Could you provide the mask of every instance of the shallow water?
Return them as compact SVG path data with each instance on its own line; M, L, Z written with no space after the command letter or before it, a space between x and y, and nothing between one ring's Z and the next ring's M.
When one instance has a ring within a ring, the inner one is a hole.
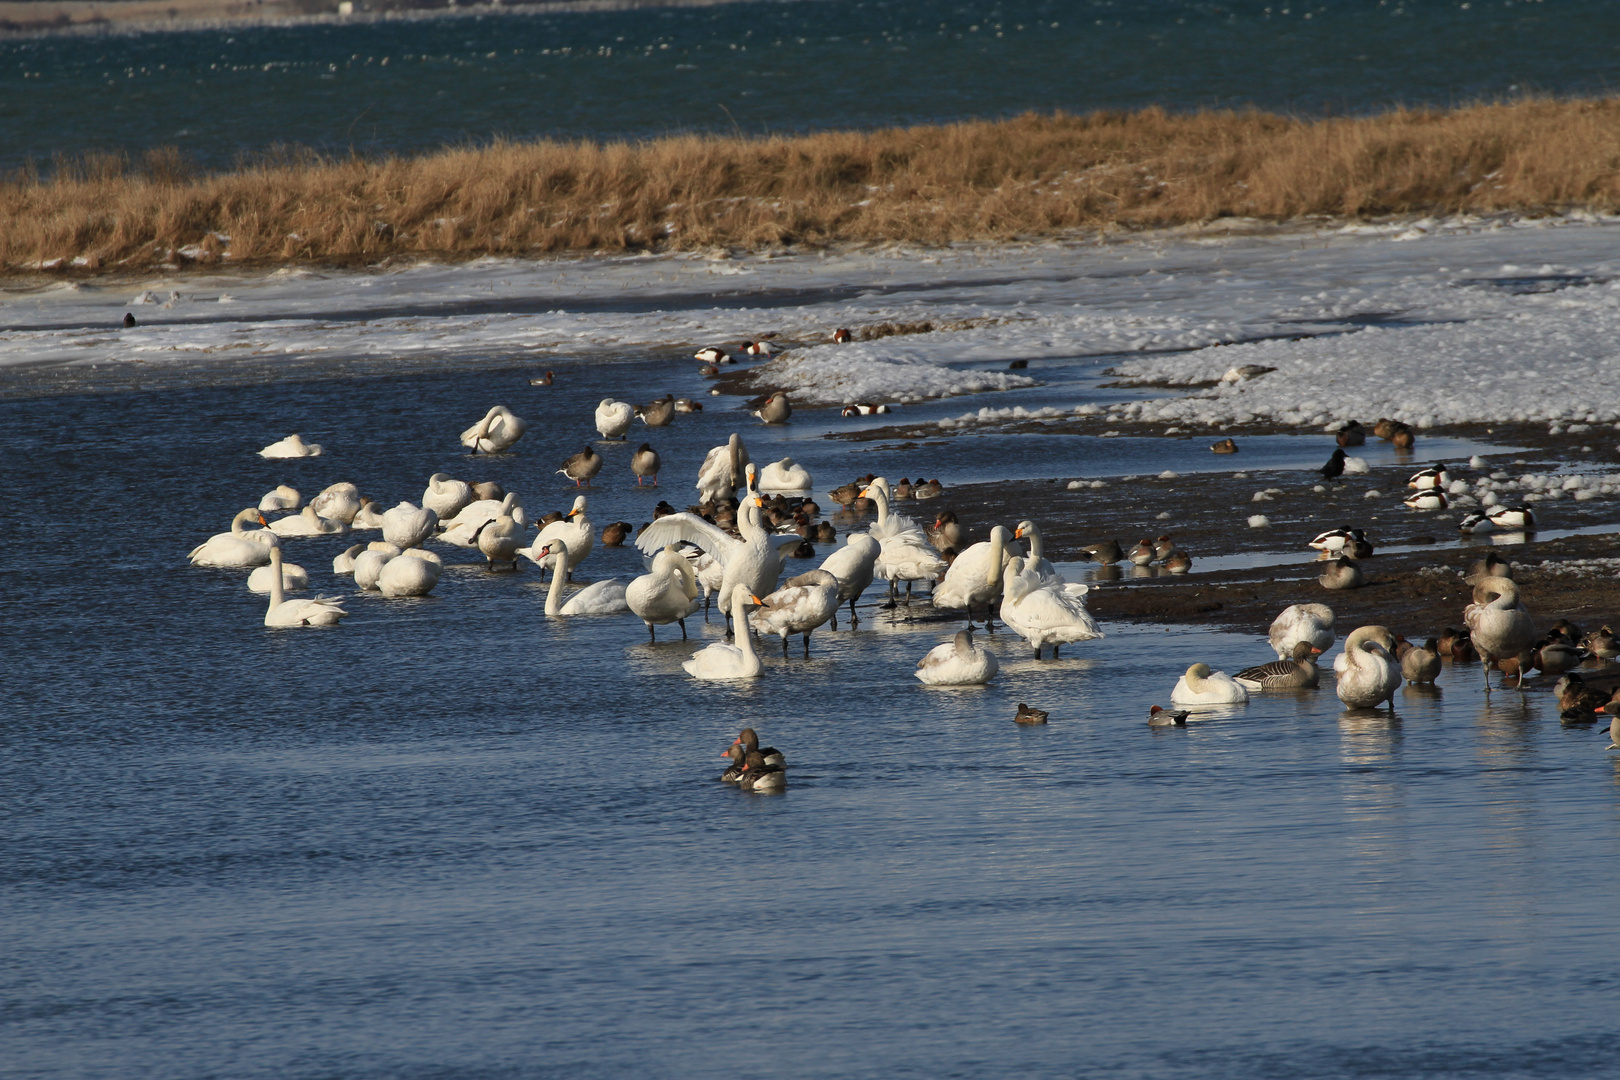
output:
M766 678L735 686L692 682L678 663L721 626L693 620L690 644L666 629L653 646L633 616L547 621L533 572L492 575L459 550L431 599L348 595L350 618L335 631L268 631L240 572L189 568L184 553L279 481L309 494L348 478L385 504L418 497L430 472L500 480L537 512L567 505L574 488L550 470L585 439L596 398L688 392L689 368L628 355L550 390L529 389L519 373L439 373L0 401L0 442L22 508L1 567L9 698L0 732L0 1047L16 1077L707 1075L782 1076L1603 1076L1611 1070L1615 862L1620 852L1620 770L1594 731L1561 728L1548 692L1481 694L1477 669L1447 670L1436 693L1403 690L1393 713L1344 713L1330 691L1268 696L1164 732L1143 721L1195 659L1230 671L1271 656L1261 639L1192 629L1106 625L1108 637L1039 663L1003 631L993 639L1004 668L987 688L925 689L910 676L915 660L960 623L865 607L860 629L817 632L809 661L766 645ZM659 496L682 505L701 450L723 441L739 414L712 409L654 434L670 466L663 491L636 491L617 447L590 498L594 521L645 520ZM792 786L782 797L752 797L716 783L720 752L746 721L789 754ZM801 437L816 424L804 415L789 429L741 428L757 461L804 449L821 489L876 464L860 448ZM454 437L499 398L532 423L516 453L472 460ZM330 559L356 537L288 540L288 554L331 592ZM328 457L272 464L252 452L293 429L329 446ZM634 550L596 547L580 577L638 572ZM1024 730L1010 722L1020 700L1052 712L1048 727Z

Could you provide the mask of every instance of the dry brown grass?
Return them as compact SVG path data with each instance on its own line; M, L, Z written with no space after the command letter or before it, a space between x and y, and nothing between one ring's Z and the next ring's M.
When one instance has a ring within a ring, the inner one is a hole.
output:
M1311 216L1360 217L1426 213L1612 211L1620 206L1620 99L1548 100L1309 121L1258 112L1033 114L1003 121L775 138L674 137L641 143L542 142L447 150L415 159L334 160L285 151L225 174L195 175L173 151L152 153L138 166L115 156L58 164L47 178L28 172L0 184L0 263L13 271L47 265L89 273L175 260L214 263L227 251L233 264L373 261L393 254L442 257L897 241L927 244L1053 235L1076 230L1180 225L1236 216L1281 222Z

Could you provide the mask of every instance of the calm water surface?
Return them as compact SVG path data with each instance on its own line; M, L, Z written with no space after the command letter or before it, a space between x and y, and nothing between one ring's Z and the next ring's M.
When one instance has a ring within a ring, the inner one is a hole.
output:
M859 630L817 633L810 660L766 652L767 676L740 686L694 683L678 665L719 623L649 643L633 616L548 621L534 573L492 574L455 548L436 594L416 601L350 594L346 625L331 631L268 631L240 572L189 568L184 553L279 481L306 493L348 478L385 504L419 496L430 472L500 480L536 511L566 506L574 489L550 470L588 437L597 398L692 392L691 367L629 356L530 390L521 372L456 371L0 402L0 448L10 465L14 508L0 572L6 700L0 732L0 1050L8 1076L53 1078L670 1076L1579 1077L1612 1073L1620 774L1594 731L1561 728L1550 693L1481 695L1476 670L1445 673L1438 693L1402 692L1393 713L1343 713L1329 689L1205 713L1185 730L1149 731L1143 716L1195 659L1229 670L1269 657L1258 637L1120 625L1054 663L999 633L1002 675L982 689L925 689L910 676L916 659L959 624L867 608ZM593 519L644 521L660 495L683 504L701 451L724 440L739 414L714 406L653 435L668 463L663 491L636 491L626 467L630 447L608 447ZM721 750L747 721L789 754L792 786L782 797L752 797L715 782ZM824 489L874 465L859 449L802 437L824 426L808 413L791 429L743 428L755 457L804 456ZM532 421L515 454L470 460L454 436L498 399ZM354 592L329 571L344 538L290 539L287 553L328 591ZM328 457L271 464L252 452L293 429L329 446ZM597 547L581 577L637 573L635 552ZM1049 726L1024 731L1010 721L1020 700L1051 710Z

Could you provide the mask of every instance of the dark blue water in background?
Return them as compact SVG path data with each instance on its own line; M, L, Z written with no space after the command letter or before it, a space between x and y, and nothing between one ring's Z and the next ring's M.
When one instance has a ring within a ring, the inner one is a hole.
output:
M1311 114L1372 111L1398 104L1447 105L1532 92L1607 93L1620 58L1620 23L1612 4L1595 0L1456 2L1452 0L1336 0L1330 3L1121 0L965 2L806 0L584 14L471 16L369 23L0 41L0 169L65 153L174 145L210 168L282 143L337 153L413 153L495 137L644 138L685 131L783 133L1006 116L1022 111L1253 106Z

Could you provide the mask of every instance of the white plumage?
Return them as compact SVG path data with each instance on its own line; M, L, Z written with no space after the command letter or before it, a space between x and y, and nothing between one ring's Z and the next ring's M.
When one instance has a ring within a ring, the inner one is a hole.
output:
M1171 694L1172 704L1236 704L1245 703L1250 699L1247 690L1224 672L1212 671L1206 663L1195 663L1181 676Z
M973 685L988 682L999 671L999 664L993 653L972 641L973 630L969 628L958 632L952 640L936 646L918 662L915 677L927 685Z
M471 449L476 453L493 453L504 452L519 440L526 430L526 422L502 405L491 407L482 420L462 433L460 439L462 445Z
M595 426L605 439L623 439L634 421L635 414L634 407L628 403L617 401L612 398L603 398L594 413Z
M1332 629L1335 615L1327 605L1312 603L1291 605L1283 610L1271 625L1268 639L1279 660L1290 659L1297 641L1305 640L1325 653L1333 644L1335 637Z
M1042 578L1035 556L1031 556L1008 563L1003 576L1003 597L1000 607L1001 621L1021 635L1034 648L1038 659L1043 645L1052 644L1055 657L1062 644L1103 638L1103 633L1085 607L1084 598L1086 588L1083 584L1067 585L1060 577Z

